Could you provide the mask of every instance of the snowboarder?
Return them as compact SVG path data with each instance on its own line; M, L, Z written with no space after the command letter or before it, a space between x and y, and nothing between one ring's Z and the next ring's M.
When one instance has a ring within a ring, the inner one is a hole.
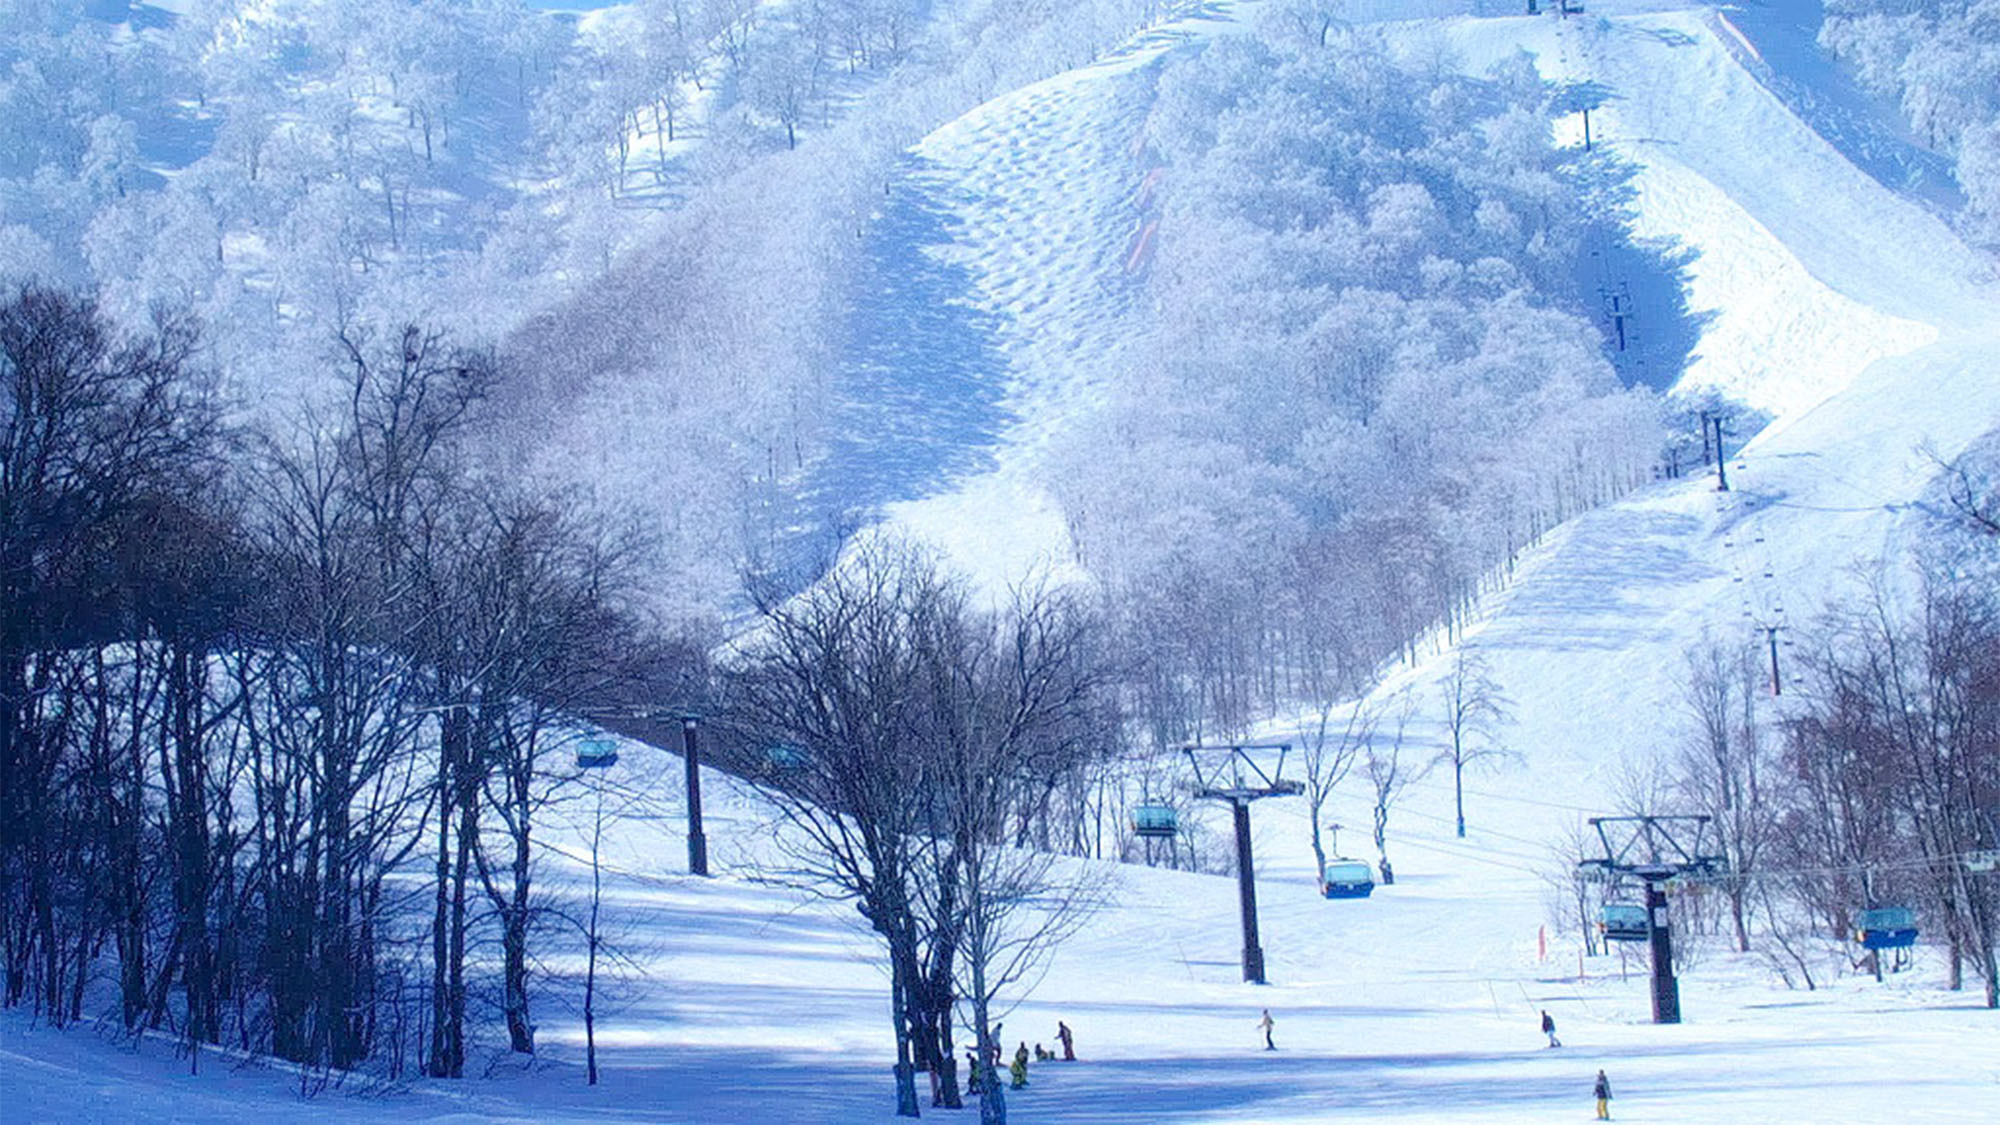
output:
M1598 1120L1611 1120L1607 1103L1613 1098L1605 1071L1600 1069L1596 1076L1594 1091Z
M1556 1035L1556 1023L1546 1010L1541 1010L1541 1029L1548 1039L1548 1047L1553 1048L1562 1046Z
M1023 1040L1015 1053L1010 1068L1010 1086L1014 1089L1021 1089L1028 1085L1027 1072L1029 1057L1028 1048Z
M1076 1061L1073 1049L1073 1032L1064 1022L1059 1020L1058 1029L1058 1036L1063 1048L1063 1061Z
M1053 1056L1046 1050L1042 1044L1038 1042L1035 1046L1034 1051L1034 1061L1041 1062L1049 1061Z
M1266 1007L1262 1012L1262 1016L1258 1026L1263 1033L1266 1043L1266 1050L1275 1050L1272 1032L1274 1027L1274 1021L1269 1011Z
M968 1074L969 1089L976 1096L982 1094L984 1089L984 1085L979 1056L977 1049L970 1046L967 1050Z

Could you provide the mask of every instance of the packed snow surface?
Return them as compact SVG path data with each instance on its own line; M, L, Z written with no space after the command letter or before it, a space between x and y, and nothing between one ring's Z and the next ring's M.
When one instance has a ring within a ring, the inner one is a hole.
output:
M1607 1070L1623 1122L2000 1120L2000 1023L1968 993L1943 992L1933 957L1881 985L1851 973L1788 992L1760 957L1709 951L1682 976L1683 1025L1652 1026L1642 963L1580 958L1575 936L1543 929L1550 843L1588 815L1612 811L1620 767L1670 751L1681 734L1677 685L1684 651L1703 635L1742 637L1759 625L1801 622L1872 560L1898 549L1930 470L1923 442L1947 458L2000 420L2000 296L1990 264L1962 246L1933 214L1858 170L1743 68L1760 46L1704 7L1598 0L1587 17L1458 19L1405 30L1447 38L1471 68L1525 48L1550 77L1602 81L1615 94L1592 133L1640 166L1640 230L1694 248L1693 305L1712 313L1691 378L1747 397L1776 421L1730 460L1730 492L1699 478L1666 483L1566 525L1535 551L1471 637L1514 704L1505 738L1522 763L1471 783L1468 838L1452 836L1449 781L1429 779L1395 811L1389 842L1399 881L1361 902L1318 898L1300 802L1268 801L1255 809L1267 988L1239 983L1235 881L1135 867L1120 870L1115 899L1005 1019L1005 1042L1052 1043L1058 1017L1076 1029L1080 1063L1039 1066L1008 1105L1016 1122L1560 1121L1588 1119L1592 1075ZM490 1078L298 1097L294 1075L209 1054L196 1074L162 1042L123 1046L83 1029L60 1035L0 1019L0 1119L11 1121L435 1121L858 1122L891 1120L887 984L854 911L755 878L774 862L768 816L751 788L712 776L709 832L720 878L687 877L674 818L620 829L610 904L633 967L609 992L599 1024L604 1084L583 1085L579 1014L553 1001L540 1010L541 1062L497 1062ZM1040 442L1106 378L1100 310L1123 301L1140 170L1128 159L1153 57L1229 24L1221 5L1207 18L1168 28L1118 58L1000 98L928 138L919 149L927 189L943 192L951 237L928 251L962 267L1006 369L1009 428L989 464L891 513L993 573L1065 557L1059 513L1027 483ZM624 757L668 793L678 763L634 745ZM1386 685L1430 699L1448 653ZM1353 787L1335 798L1331 819L1365 826L1366 804ZM1539 1010L1555 1015L1564 1047L1542 1045ZM1279 1050L1265 1052L1255 1024L1269 1008ZM581 869L560 859L552 879L575 886Z

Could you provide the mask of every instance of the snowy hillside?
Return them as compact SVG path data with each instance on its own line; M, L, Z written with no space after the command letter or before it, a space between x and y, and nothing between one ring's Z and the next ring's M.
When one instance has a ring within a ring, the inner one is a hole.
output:
M1816 991L1787 989L1767 958L1708 946L1682 970L1683 1024L1652 1025L1643 957L1583 957L1579 935L1558 924L1559 843L1587 817L1622 811L1632 778L1681 743L1686 653L1704 639L1789 638L1916 538L1942 460L2000 428L2000 273L1916 192L1900 193L1823 136L1765 79L1800 72L1724 7L1672 0L1597 0L1568 20L1488 3L1397 4L1350 4L1395 51L1480 73L1525 51L1544 78L1605 89L1590 139L1634 166L1636 234L1690 250L1688 312L1701 331L1682 388L1719 390L1772 420L1727 460L1728 491L1704 473L1654 483L1553 529L1479 607L1456 647L1430 642L1376 687L1373 702L1434 698L1461 648L1479 656L1512 706L1501 738L1519 761L1469 780L1464 837L1454 834L1450 774L1435 770L1397 805L1389 838L1397 880L1360 902L1320 898L1303 800L1265 800L1254 808L1266 988L1241 983L1234 879L1109 862L1112 897L1004 1018L1003 1043L1054 1044L1058 1019L1076 1029L1079 1062L1037 1064L1006 1105L1017 1123L1425 1121L1524 1123L1587 1119L1593 1074L1607 1071L1621 1121L1990 1121L2000 1117L2000 1026L1972 992L1945 991L1936 946L1882 985L1831 960ZM863 289L837 379L867 414L907 429L840 427L799 490L819 516L876 507L992 589L1039 566L1082 577L1066 517L1046 486L1055 444L1104 394L1131 310L1144 300L1152 184L1134 149L1162 59L1240 31L1257 4L1220 0L1089 65L999 96L920 140L897 167L866 235ZM621 958L596 1020L603 1085L584 1086L575 962L550 963L535 1062L508 1062L503 1041L477 1044L466 1082L356 1083L301 1100L297 1074L211 1051L194 1068L165 1035L132 1045L81 1026L60 1034L0 1012L0 1121L891 1122L888 979L856 910L783 885L780 818L752 783L710 770L707 827L717 879L687 875L677 757L626 742L619 781L656 798L607 843L606 892ZM570 810L545 879L573 907L590 882L579 812ZM1327 807L1349 854L1367 855L1371 801L1356 778ZM1446 740L1433 715L1419 714L1408 736L1426 756ZM1199 812L1208 839L1227 830L1220 806ZM1554 1015L1564 1047L1545 1047L1536 1020ZM1260 1011L1274 1018L1276 1051L1262 1050ZM1582 145L1581 117L1562 122L1563 143ZM1795 690L1793 650L1781 649L1780 677ZM1296 740L1296 724L1274 722L1261 733Z

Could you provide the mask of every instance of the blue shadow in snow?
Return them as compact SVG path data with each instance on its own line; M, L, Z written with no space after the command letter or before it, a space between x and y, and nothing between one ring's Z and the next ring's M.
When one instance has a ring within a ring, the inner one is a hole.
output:
M1012 416L1002 404L1009 369L995 345L995 317L970 304L975 282L970 269L933 252L955 240L950 216L928 187L936 181L913 156L895 179L879 215L865 233L865 266L853 280L844 343L832 382L834 404L827 451L809 471L799 494L802 547L840 537L875 518L884 505L929 495L959 477L991 467L995 442Z
M1671 389L1683 374L1711 316L1693 312L1688 305L1690 267L1697 254L1674 240L1638 239L1631 229L1636 167L1603 146L1587 151L1572 150L1564 169L1589 210L1572 276L1577 309L1599 329L1602 353L1627 387L1644 387L1663 393ZM1595 82L1563 84L1554 89L1551 102L1560 113L1590 112L1617 98L1615 90Z
M1740 0L1727 11L1727 18L1755 47L1761 61L1745 52L1726 35L1722 40L1736 55L1740 63L1789 109L1856 166L1888 188L1946 210L1957 210L1964 202L1948 159L1914 142L1894 105L1862 88L1850 68L1819 45L1817 38L1823 22L1823 0Z
M197 92L191 88L175 88L153 85L148 88L126 88L119 93L117 111L134 124L139 155L143 164L176 170L186 167L212 150L220 117L192 108ZM104 23L128 26L133 33L172 29L181 16L165 7L136 0L88 0L80 9L86 18ZM146 192L161 190L167 181L150 167L133 170L127 190ZM155 83L159 75L153 68L137 68L130 80Z

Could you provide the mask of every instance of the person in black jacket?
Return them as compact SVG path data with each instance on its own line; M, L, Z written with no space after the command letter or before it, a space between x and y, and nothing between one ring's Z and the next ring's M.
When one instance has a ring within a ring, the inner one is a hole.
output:
M1541 1010L1541 1029L1548 1039L1548 1046L1552 1048L1562 1046L1555 1033L1556 1025L1553 1019L1545 1010Z
M1610 1120L1608 1104L1612 1097L1609 1081L1604 1070L1600 1069L1597 1073L1594 1090L1598 1120Z

